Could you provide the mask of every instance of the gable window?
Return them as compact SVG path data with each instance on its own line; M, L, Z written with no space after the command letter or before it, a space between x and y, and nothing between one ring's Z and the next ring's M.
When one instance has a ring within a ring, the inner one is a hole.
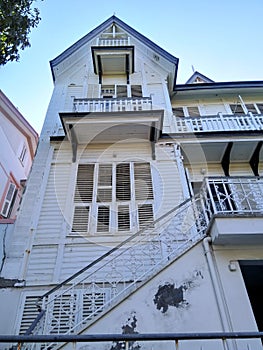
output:
M79 164L78 168L75 191L74 202L74 208L72 226L72 233L90 234L103 233L105 234L126 231L133 231L137 230L153 220L153 202L154 198L150 163L144 162L124 162L126 163L100 164Z
M142 97L142 86L140 85L119 84L117 84L107 85L103 84L102 86L101 84L101 94L100 94L102 98L121 98L130 97L135 98Z

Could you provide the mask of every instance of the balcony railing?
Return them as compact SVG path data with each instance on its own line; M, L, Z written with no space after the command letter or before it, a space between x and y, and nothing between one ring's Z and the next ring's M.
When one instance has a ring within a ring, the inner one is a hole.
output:
M175 127L177 133L200 133L207 132L230 131L238 131L243 130L247 131L254 130L263 130L263 115L254 115L250 113L246 115L224 115L220 113L217 115L211 116L189 117L182 117L184 118L175 117Z
M110 38L112 39L106 38L98 38L97 41L97 46L129 46L130 44L130 38L128 37L124 38Z
M86 98L76 99L76 97L73 101L73 108L74 112L120 112L133 111L137 111L152 110L152 101L150 97L141 98L104 98L90 99Z
M234 214L247 216L250 215L263 215L263 177L215 177L211 178L206 178L201 189L202 207L203 205L202 211L204 214L207 225L214 214L223 214L225 215Z

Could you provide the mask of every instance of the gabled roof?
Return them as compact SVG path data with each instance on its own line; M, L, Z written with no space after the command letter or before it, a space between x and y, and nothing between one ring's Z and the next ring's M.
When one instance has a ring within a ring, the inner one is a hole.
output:
M51 69L54 80L55 80L54 67L60 63L72 54L74 53L81 47L93 39L106 29L112 24L116 24L129 34L140 41L153 50L161 56L170 62L175 65L174 87L176 81L177 71L179 59L172 55L138 32L114 15L113 15L75 43L50 62Z
M195 71L191 77L187 80L185 84L202 83L214 83L214 81L202 74L197 71Z

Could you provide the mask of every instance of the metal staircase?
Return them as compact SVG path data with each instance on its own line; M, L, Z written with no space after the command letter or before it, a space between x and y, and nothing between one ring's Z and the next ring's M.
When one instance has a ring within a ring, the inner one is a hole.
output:
M207 224L203 220L200 209L200 200L197 196L185 201L139 231L106 253L78 272L43 295L39 300L39 314L25 334L81 334L95 320L108 311L115 305L119 303L145 283L174 261L203 238ZM24 349L35 349L40 348L41 350L55 348L57 344L24 344Z

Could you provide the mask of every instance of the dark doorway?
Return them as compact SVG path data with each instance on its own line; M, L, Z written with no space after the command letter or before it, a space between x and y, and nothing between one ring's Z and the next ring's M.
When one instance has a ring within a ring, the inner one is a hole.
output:
M243 277L246 287L247 291L256 321L259 331L263 331L263 297L262 299L263 293L263 260L247 260L245 261L239 261L240 266Z

